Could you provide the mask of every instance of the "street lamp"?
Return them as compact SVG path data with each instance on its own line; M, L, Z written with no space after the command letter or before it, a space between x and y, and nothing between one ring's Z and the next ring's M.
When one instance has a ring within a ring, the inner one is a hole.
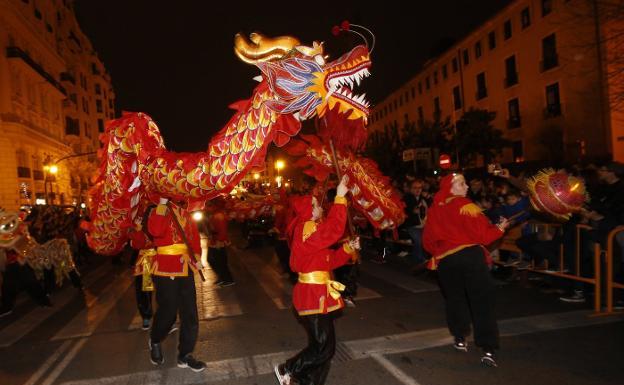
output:
M278 175L279 175L279 171L285 167L285 162L282 160L277 160L275 163L275 169L279 170L278 171Z
M260 178L260 174L258 173L254 173L253 176L254 180L258 180Z
M51 161L51 157L48 155L45 160L43 168L44 174L44 192L45 204L47 205L49 204L48 187L47 189L48 180L50 183L50 188L52 191L52 182L49 177L49 174L56 175L58 172L58 166Z

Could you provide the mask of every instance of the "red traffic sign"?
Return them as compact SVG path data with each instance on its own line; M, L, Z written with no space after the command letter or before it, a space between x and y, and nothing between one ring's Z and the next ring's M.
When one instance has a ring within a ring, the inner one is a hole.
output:
M449 155L445 154L441 154L439 157L439 164L442 169L449 169L451 166L451 159Z

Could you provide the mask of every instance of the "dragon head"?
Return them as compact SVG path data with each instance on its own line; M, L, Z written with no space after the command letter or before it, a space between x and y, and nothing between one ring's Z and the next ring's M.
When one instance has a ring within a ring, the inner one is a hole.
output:
M20 229L22 222L18 214L17 213L7 212L0 209L0 247L12 247L13 245L22 234L18 231Z
M358 46L334 61L327 62L323 50L323 45L316 42L310 47L301 45L297 39L290 37L269 38L254 32L249 39L238 33L235 38L235 52L241 60L259 67L263 74L262 81L266 81L274 96L269 104L270 108L282 114L298 114L300 119L308 119L315 115L321 118L327 115L331 111L339 111L334 116L346 117L349 121L361 119L366 124L369 111L369 102L365 100L365 94L359 95L354 94L354 86L359 85L362 79L370 75L369 69L371 65L368 48L362 45Z

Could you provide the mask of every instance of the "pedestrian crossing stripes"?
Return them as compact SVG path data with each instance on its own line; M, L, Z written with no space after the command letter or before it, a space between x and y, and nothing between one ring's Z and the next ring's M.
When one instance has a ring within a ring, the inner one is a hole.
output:
M0 330L0 348L7 347L15 343L33 330L66 305L78 295L79 291L71 287L66 287L53 297L53 302L54 306L50 308L38 307L30 311L21 318L19 322L14 322ZM106 275L110 273L110 264L101 266L83 279L83 283L85 295L94 298L94 296L89 294L89 289L93 284Z
M83 292L85 304L83 309L57 331L49 340L54 341L91 336L101 323L131 287L133 278L128 270L113 277L112 265L105 263L84 277L83 281L85 288ZM210 268L205 268L204 272L207 279L204 283L196 276L197 303L200 320L211 320L216 318L241 316L244 312L239 295L241 290L246 290L244 282L234 286L222 288L215 286L216 276ZM293 286L286 277L280 273L274 261L267 263L257 253L251 252L244 255L237 249L233 249L230 254L242 263L262 289L263 293L270 298L277 309L286 310L292 307L291 295ZM27 335L53 315L60 311L81 293L70 287L65 287L53 296L54 307L50 308L35 308L21 317L18 322L12 322L0 330L0 348L5 348L14 344ZM378 292L359 284L356 301L368 300L383 297ZM142 319L136 310L125 329L131 331L141 329ZM373 272L371 275L387 281L392 284L407 286L406 283L393 275L388 276ZM409 286L411 292L434 290L427 285L417 284ZM108 276L109 282L96 293L92 290L95 283ZM364 269L368 275L368 269Z

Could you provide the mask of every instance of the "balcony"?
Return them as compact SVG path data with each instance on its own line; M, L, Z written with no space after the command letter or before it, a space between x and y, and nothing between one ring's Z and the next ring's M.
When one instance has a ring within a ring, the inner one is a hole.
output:
M510 129L517 128L521 126L521 120L520 116L515 116L517 117L510 117L508 121L507 120L507 125L508 129Z
M544 57L544 58L540 63L540 72L544 72L558 66L558 55L556 54L552 54L554 55L549 55Z
M507 77L504 80L505 89L512 86L518 84L518 73L516 72L508 74L507 73Z
M559 102L559 104L549 104L544 110L544 117L545 119L557 117L562 115L562 106Z
M60 80L63 81L67 81L75 85L76 84L76 80L72 73L66 72L62 72L60 75Z
M488 94L487 92L487 88L481 88L477 90L476 95L476 100L480 100L486 98Z
M20 59L25 63L33 70L41 76L55 88L60 91L64 95L66 95L66 90L52 75L47 72L37 63L24 51L18 47L14 46L6 47L6 57L9 59L15 58Z
M17 174L19 178L31 178L31 172L30 168L26 167L19 167L18 165L17 170Z

